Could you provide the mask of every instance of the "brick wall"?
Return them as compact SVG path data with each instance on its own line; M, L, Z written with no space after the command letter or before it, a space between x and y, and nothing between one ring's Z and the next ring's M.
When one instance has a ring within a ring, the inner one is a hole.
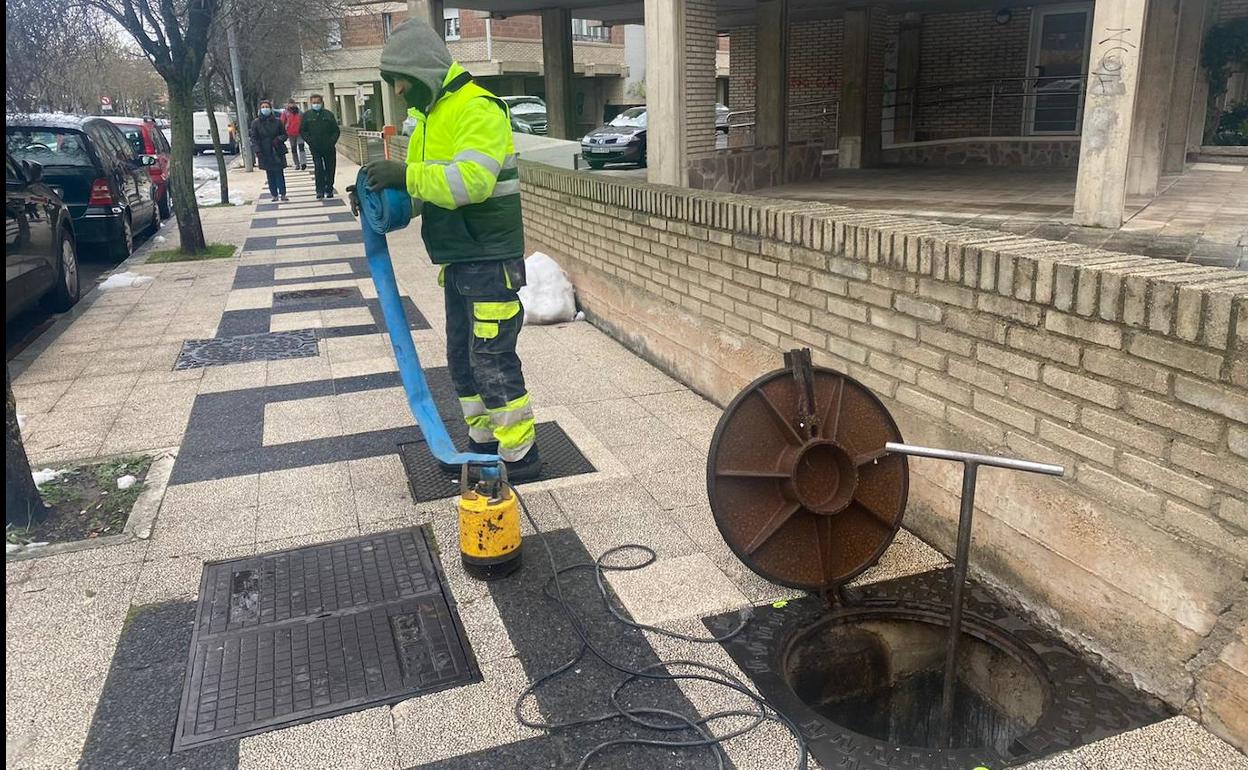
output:
M921 99L930 105L919 111L916 139L923 140L988 135L989 111L993 112L992 129L993 135L1017 135L1022 129L1022 98L1005 96L990 106L987 85L953 85L996 78L1026 76L1031 17L1029 8L1014 8L1011 20L1005 26L995 23L996 9L924 15L922 19L919 76ZM836 98L840 92L843 24L839 18L791 24L789 43L790 103ZM732 44L730 97L734 111L754 108L756 40L753 26L728 29ZM895 36L900 17L878 11L872 21L872 109L882 109L883 52L888 38ZM790 108L791 139L798 142L816 136L810 121L795 121L797 110ZM1017 86L1000 90L1017 93ZM946 86L942 91L933 90L933 86ZM1223 0L1243 4L1248 0Z
M924 15L922 19L919 74L920 104L917 114L916 139L923 140L988 135L990 108L993 112L992 126L994 135L1018 135L1022 128L1022 100L1018 98L1001 99L991 106L986 84L957 86L953 84L997 78L1026 76L1030 30L1030 8L1013 8L1011 20L1003 26L995 22L996 8L968 12ZM938 100L948 102L924 107L922 103ZM932 86L948 85L941 91L933 91ZM1017 93L1018 87L1010 87L1010 92Z
M729 96L731 109L735 111L753 110L755 103L756 42L756 32L753 26L731 28L727 32L731 50L729 84Z
M1223 22L1236 19L1248 18L1248 0L1219 0L1217 15L1218 22Z
M715 128L716 78L715 61L718 39L716 25L716 6L713 0L683 0L686 5L685 29L686 33L685 67L686 113L685 135L690 160L715 153Z
M972 564L976 572L1042 615L1043 620L1132 675L1139 684L1245 745L1244 674L1229 664L1246 653L1233 634L1248 612L1243 591L1248 542L1248 293L1241 273L1101 252L1086 247L828 206L648 185L526 164L522 168L525 219L530 245L555 255L572 277L581 301L595 323L712 399L724 404L755 376L779 366L782 349L811 346L818 363L850 373L883 398L911 442L1003 453L1065 464L1063 480L996 473L981 486ZM957 520L958 469L931 461L914 462L906 526L950 553Z

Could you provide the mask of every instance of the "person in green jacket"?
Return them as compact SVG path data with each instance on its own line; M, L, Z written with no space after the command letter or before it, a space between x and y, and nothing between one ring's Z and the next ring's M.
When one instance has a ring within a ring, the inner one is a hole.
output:
M310 110L302 116L300 127L300 135L308 146L313 162L317 199L330 198L335 196L334 182L336 167L336 146L340 133L339 125L333 113L324 108L323 97L319 94L312 94L309 99L310 103Z
M524 246L519 180L508 109L500 99L474 82L467 70L452 58L441 36L428 23L412 20L395 30L381 53L381 73L409 107L408 114L415 122L405 161L376 161L366 166L369 189L405 189L421 211L423 244L434 263L442 266L438 280L444 288L448 364L468 428L470 451L500 454L510 479L517 481L540 476L541 462L535 441L534 418L516 347L524 316L518 290L525 285Z

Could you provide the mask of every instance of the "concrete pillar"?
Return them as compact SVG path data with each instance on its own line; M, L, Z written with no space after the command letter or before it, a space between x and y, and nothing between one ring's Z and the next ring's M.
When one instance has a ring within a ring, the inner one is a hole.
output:
M755 123L754 128L755 148L779 147L784 143L787 130L788 77L787 72L788 0L760 0L756 9Z
M572 78L573 72L573 53L571 23L571 11L565 8L543 9L541 16L545 95L549 125L548 132L549 136L560 139L576 139Z
M358 123L360 119L358 109L357 100L355 94L345 94L342 96L343 102L343 120L346 124L351 125Z
M908 13L903 16L898 29L897 72L897 92L894 107L894 121L893 142L909 142L915 140L915 127L917 119L917 89L919 76L922 18L918 13Z
M869 167L878 163L881 143L879 110L871 109L869 95L871 88L871 24L875 9L867 8L847 8L844 12L843 70L839 112L838 167L850 169Z
M714 106L716 33L714 0L645 0L646 74L648 180L653 183L688 186L690 159L713 155L715 151Z
M407 117L407 106L405 101L399 97L390 84L384 81L378 81L375 87L380 90L383 108L386 118L386 123L401 128Z
M1089 69L1082 130L1080 156L1074 211L1075 222L1080 225L1116 228L1121 225L1126 194L1126 179L1133 121L1140 71L1140 57L1148 0L1109 0L1095 4L1090 50Z
M406 0L410 19L426 19L435 30L441 35L445 35L444 12L444 0Z
M323 97L323 101L327 109L332 110L341 124L342 121L342 115L337 102L337 97L335 87L331 81L326 87Z
M1158 190L1169 117L1181 0L1149 0L1149 5L1144 42L1141 53L1140 74L1141 82L1147 85L1139 90L1135 106L1130 155L1128 163L1127 195L1155 196Z
M1162 162L1162 173L1179 173L1185 167L1192 111L1197 110L1204 115L1204 103L1194 104L1194 98L1198 74L1200 70L1200 56L1207 5L1206 0L1182 0L1180 14L1178 36L1175 48L1175 61L1165 147Z

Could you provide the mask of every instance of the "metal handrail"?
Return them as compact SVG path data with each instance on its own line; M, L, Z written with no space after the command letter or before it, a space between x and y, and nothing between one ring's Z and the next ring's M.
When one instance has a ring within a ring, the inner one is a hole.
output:
M1067 96L1077 98L1076 109L1081 107L1087 84L1087 76L1019 76L957 81L918 87L888 89L884 91L886 106L893 108L893 114L881 120L886 131L890 124L895 129L899 120L918 120L919 116L934 107L987 100L988 104L988 120L987 135L994 136L998 100L1022 99L1024 110L1029 99L1046 96ZM1046 94L1040 88L1046 83L1064 83L1078 83L1076 88ZM1033 111L1054 111L1071 109L1065 106L1041 106L1033 104ZM937 98L924 100L921 95L935 93ZM887 104L889 95L893 97L892 104ZM899 95L907 94L908 98Z

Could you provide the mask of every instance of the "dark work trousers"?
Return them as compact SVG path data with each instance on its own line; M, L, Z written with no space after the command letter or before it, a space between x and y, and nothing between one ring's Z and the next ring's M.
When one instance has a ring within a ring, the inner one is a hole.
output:
M284 174L284 168L269 169L265 169L269 190L273 199L286 195L286 186Z
M447 265L441 277L445 299L448 365L472 439L480 443L499 441L499 455L508 462L522 459L534 442L534 422L516 345L525 318L517 290L525 284L524 260L520 259Z
M336 168L336 152L332 147L327 151L310 148L314 170L316 191L318 195L327 195L332 194Z

